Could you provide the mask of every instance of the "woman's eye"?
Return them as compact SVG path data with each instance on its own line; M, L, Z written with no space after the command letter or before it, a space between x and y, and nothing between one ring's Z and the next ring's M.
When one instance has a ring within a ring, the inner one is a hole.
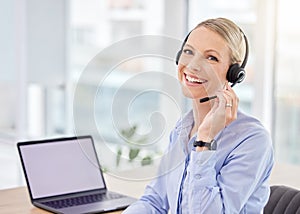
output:
M218 62L218 59L216 57L212 56L208 56L208 59L214 61Z
M190 55L193 55L193 51L189 49L185 49L184 48L183 53Z

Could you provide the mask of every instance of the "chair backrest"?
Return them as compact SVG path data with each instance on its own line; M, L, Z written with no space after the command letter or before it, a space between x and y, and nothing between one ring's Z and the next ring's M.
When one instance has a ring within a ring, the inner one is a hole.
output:
M296 189L290 187L284 186L280 185L282 186L271 186L271 192L269 200L264 209L264 214L300 214L300 191Z

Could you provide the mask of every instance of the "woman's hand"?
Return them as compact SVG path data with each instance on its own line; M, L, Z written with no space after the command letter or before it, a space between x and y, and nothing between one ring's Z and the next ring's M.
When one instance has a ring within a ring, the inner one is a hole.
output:
M217 97L214 101L214 103L211 109L206 116L202 122L198 129L197 140L201 140L206 142L210 142L217 134L221 130L227 126L233 121L237 118L238 104L239 100L235 93L229 85L227 81L224 89L221 90L216 93Z

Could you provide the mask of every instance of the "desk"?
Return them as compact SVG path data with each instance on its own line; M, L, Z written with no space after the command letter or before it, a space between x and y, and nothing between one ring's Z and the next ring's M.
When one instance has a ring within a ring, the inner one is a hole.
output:
M0 191L0 207L1 213L10 214L49 214L50 212L45 211L41 209L35 207L31 204L28 193L26 187L19 187L17 188L1 190ZM111 212L109 213L117 214L121 213L121 211L117 211L115 212Z

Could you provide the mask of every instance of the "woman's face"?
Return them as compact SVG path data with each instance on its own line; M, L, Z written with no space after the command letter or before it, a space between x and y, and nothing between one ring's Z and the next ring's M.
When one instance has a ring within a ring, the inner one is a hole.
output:
M207 28L200 26L192 31L182 51L178 66L178 78L181 84L184 95L193 99L197 99L214 95L217 90L222 89L226 81L226 75L230 62L230 51L226 42L221 36Z

